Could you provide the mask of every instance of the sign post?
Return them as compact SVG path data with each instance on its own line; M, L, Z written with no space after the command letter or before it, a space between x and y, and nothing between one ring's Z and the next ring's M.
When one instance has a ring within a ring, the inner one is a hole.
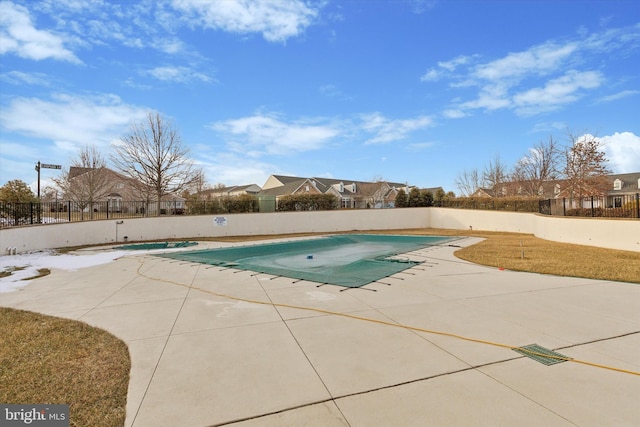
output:
M36 172L37 171L38 175L37 194L38 200L40 200L40 169L42 168L55 169L61 169L61 165L49 164L42 163L38 161L35 167Z

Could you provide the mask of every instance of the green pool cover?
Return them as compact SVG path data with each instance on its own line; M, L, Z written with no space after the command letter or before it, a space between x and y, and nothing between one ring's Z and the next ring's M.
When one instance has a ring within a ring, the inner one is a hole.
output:
M155 255L161 257L257 272L303 280L349 287L360 287L410 268L421 263L393 256L435 245L445 244L458 238L433 236L412 236L352 234L276 243L261 244L218 249L181 252Z
M114 249L127 250L139 250L162 249L180 248L194 246L198 244L197 242L184 241L185 242L158 242L135 244L127 245L115 247Z

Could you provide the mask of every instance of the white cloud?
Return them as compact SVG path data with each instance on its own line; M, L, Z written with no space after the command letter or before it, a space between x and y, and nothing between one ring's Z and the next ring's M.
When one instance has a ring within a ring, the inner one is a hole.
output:
M26 7L4 0L0 5L0 54L12 53L22 58L34 60L54 59L76 63L82 63L73 52L64 47L65 42L63 38L50 32L37 29L32 22L30 14Z
M529 74L545 75L556 70L568 60L578 47L576 43L570 43L563 45L558 45L554 43L545 43L521 52L511 53L503 58L478 66L475 72L476 76L481 79L493 81L500 81L506 79L520 78Z
M184 43L180 40L176 38L163 38L158 40L154 43L154 47L163 52L170 54L177 54L182 52L186 50Z
M546 133L551 133L558 130L567 131L568 127L567 123L563 122L542 122L536 124L531 131L533 133L545 132Z
M430 10L436 6L437 2L436 0L410 0L411 5L413 13L417 14L421 14L425 12Z
M253 116L213 123L212 128L223 134L228 145L232 150L256 157L266 153L281 155L320 149L328 144L341 133L340 129L329 124L321 125L313 124L303 121L286 122L282 120L275 114L257 114Z
M599 102L610 102L625 98L630 96L634 96L640 94L640 90L625 90L608 96L602 97L602 98L597 101Z
M572 70L558 78L550 80L541 88L534 88L514 95L513 98L517 113L523 115L531 115L543 112L555 110L561 106L575 101L581 97L580 89L592 89L600 86L604 79L600 72L592 71L580 72Z
M440 73L437 69L431 68L426 72L426 73L421 76L420 80L424 82L427 81L436 81L440 78L441 74Z
M421 77L420 81L437 81L448 73L452 73L460 66L468 64L478 57L477 55L470 56L466 56L462 55L452 59L448 61L441 61L437 63L439 68L431 68Z
M192 24L234 33L246 34L253 33L261 33L265 40L272 42L283 42L292 37L298 36L311 24L318 14L318 9L301 0L284 1L280 0L244 0L209 2L204 2L188 0L173 0L172 4L174 8L189 15Z
M604 150L609 161L609 167L616 173L627 173L640 172L640 137L631 132L617 132L612 135L599 138L603 144Z
M454 119L466 117L467 115L464 111L457 109L446 109L448 110L444 110L442 114L445 118Z
M198 166L202 167L208 182L215 184L221 183L228 186L233 185L242 185L255 184L262 186L270 174L271 174L279 168L275 165L259 161L237 153L223 152L206 152L200 152Z
M412 143L407 145L406 148L409 151L414 152L418 152L423 151L435 145L431 142L423 142L421 143Z
M433 119L429 116L422 115L411 119L400 119L392 120L385 117L381 114L377 112L375 113L360 115L361 122L359 127L366 133L374 134L373 136L366 140L365 144L378 144L391 142L404 139L412 132L429 127L433 126Z
M11 71L9 72L0 74L0 79L10 84L16 85L20 85L24 84L33 85L43 86L47 87L51 85L49 76L43 73L36 72L28 73L23 72L19 71Z
M124 104L119 97L113 95L79 96L60 94L53 96L51 100L45 100L37 98L14 98L3 109L3 113L0 117L0 124L5 130L25 136L38 138L53 141L58 147L68 150L74 150L87 144L106 145L114 139L119 137L132 121L143 119L147 110L135 106Z
M450 72L455 71L459 66L469 64L478 55L470 56L461 55L448 61L442 61L438 62L438 66Z
M318 88L318 92L322 95L331 98L350 99L350 97L346 96L339 87L333 84L326 84Z
M481 109L489 111L500 109L511 109L519 115L534 115L557 109L569 104L575 102L592 90L601 87L606 78L602 71L585 69L584 65L592 54L627 55L640 47L640 23L634 26L607 30L600 33L587 34L583 32L578 38L563 43L548 41L517 52L511 52L500 58L486 62L479 62L479 55L458 56L448 61L442 61L421 76L421 81L433 81L448 78L450 88L471 92L474 88L478 88L476 94L453 104L450 111L466 113L466 110ZM621 98L635 95L640 92L633 90L627 90L600 99L598 102L610 102ZM577 65L581 66L581 70L577 71Z
M214 82L214 79L207 75L196 71L188 67L182 66L161 66L145 71L144 73L163 81L170 81L180 83L187 83L196 80L208 83Z
M511 100L508 94L507 88L499 84L494 85L487 85L482 88L477 99L459 104L462 110L475 109L498 110L496 109L506 108L511 106Z

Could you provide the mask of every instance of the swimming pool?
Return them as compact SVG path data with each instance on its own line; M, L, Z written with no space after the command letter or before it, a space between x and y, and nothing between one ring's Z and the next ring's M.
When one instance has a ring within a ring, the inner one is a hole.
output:
M293 241L240 246L228 248L161 254L157 255L161 257L251 271L296 279L349 287L360 287L420 264L422 262L399 258L394 256L430 246L446 244L458 238L455 237L348 234Z

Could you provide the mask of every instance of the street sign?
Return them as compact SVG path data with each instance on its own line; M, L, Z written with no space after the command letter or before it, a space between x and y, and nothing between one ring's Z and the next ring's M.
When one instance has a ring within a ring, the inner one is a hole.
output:
M35 166L35 169L38 173L38 181L37 196L39 200L40 198L40 169L42 168L57 169L61 169L61 165L47 164L43 164L39 160Z

